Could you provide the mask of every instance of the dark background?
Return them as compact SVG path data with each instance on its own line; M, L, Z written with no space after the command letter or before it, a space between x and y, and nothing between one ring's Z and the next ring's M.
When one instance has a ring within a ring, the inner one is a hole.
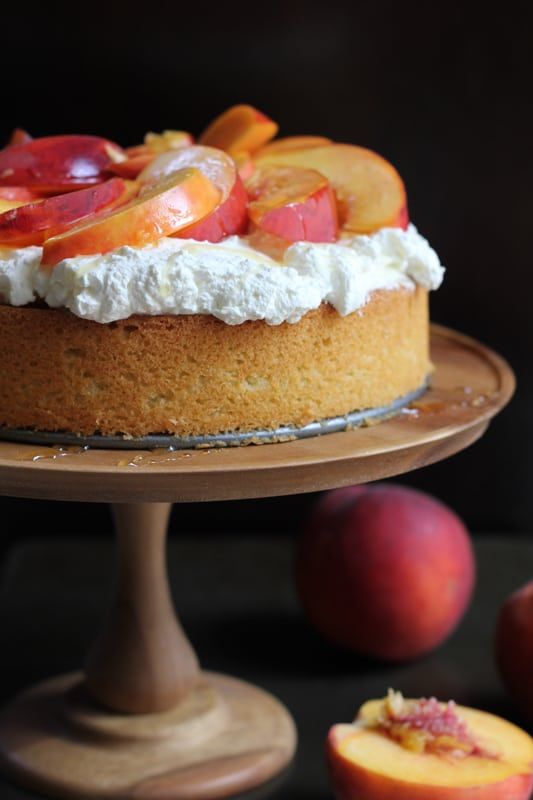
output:
M10 3L2 9L2 77L0 139L5 140L14 126L24 127L35 136L67 132L102 134L124 145L138 143L147 129L182 128L198 133L213 116L236 102L251 102L281 123L281 135L312 133L361 144L379 151L396 165L407 184L411 218L436 249L448 270L444 286L433 297L432 318L471 334L505 354L517 372L518 392L510 407L493 423L483 441L451 460L402 478L451 504L473 530L525 533L533 517L532 327L531 190L533 183L531 105L532 65L531 14L528 3L508 2L489 12L489 4L392 2L312 3L301 0L269 4L145 2L110 2L106 4L41 3L39 11L24 3ZM294 531L313 498L308 496L181 507L173 523L195 530ZM0 500L1 518L16 520L16 527L5 525L4 542L27 527L34 532L89 533L107 526L106 510L96 504L78 515L39 501Z

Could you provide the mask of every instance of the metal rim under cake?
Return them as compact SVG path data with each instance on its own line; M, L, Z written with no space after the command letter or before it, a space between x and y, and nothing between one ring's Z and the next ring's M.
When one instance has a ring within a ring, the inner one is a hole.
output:
M60 445L123 450L166 448L177 450L240 446L255 444L270 444L321 436L327 434L342 432L392 417L421 396L427 389L427 381L422 387L399 398L389 405L350 413L346 415L316 421L301 427L291 426L283 426L273 430L237 431L210 435L186 436L160 435L156 434L134 438L127 438L123 436L103 436L98 434L90 436L78 436L72 433L39 431L0 427L0 440L46 446Z

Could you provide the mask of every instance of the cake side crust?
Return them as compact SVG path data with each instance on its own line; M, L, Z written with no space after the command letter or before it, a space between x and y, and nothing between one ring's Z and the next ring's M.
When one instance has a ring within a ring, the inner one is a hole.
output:
M366 306L343 318L327 303L306 315L299 323L271 326L259 320L232 327L211 316L138 316L105 325L81 319L63 309L0 306L0 426L90 434L142 436L157 432L188 436L236 430L274 429L284 425L301 426L318 419L342 415L352 411L386 405L421 386L430 372L428 292L419 286L413 291L402 289L375 292Z

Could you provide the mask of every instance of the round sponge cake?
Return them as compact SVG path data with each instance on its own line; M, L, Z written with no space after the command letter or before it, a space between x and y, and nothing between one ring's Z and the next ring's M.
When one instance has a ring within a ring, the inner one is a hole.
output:
M429 358L428 292L420 286L414 289L377 290L363 308L342 318L328 303L305 315L298 323L271 326L262 321L251 321L233 327L209 315L137 316L107 324L83 320L64 309L0 306L0 426L90 435L95 433L136 437L157 433L192 436L240 430L275 429L283 425L302 426L316 420L385 405L423 385L431 369Z

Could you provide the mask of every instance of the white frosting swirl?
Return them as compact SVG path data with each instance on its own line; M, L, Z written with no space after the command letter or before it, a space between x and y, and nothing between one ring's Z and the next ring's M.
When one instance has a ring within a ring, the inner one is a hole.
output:
M369 236L353 236L332 244L298 242L289 247L282 262L276 261L250 247L243 238L231 237L217 244L168 238L142 248L122 247L107 254L66 259L51 269L40 269L41 250L37 247L0 251L0 302L21 306L40 298L52 307L66 307L77 316L103 323L127 318L132 315L185 314L210 314L233 326L248 320L263 320L272 325L297 322L309 311L328 301L343 316L363 307L374 290L404 287L411 289L417 284L435 290L441 283L444 271L436 254L412 224L408 229L384 228Z

